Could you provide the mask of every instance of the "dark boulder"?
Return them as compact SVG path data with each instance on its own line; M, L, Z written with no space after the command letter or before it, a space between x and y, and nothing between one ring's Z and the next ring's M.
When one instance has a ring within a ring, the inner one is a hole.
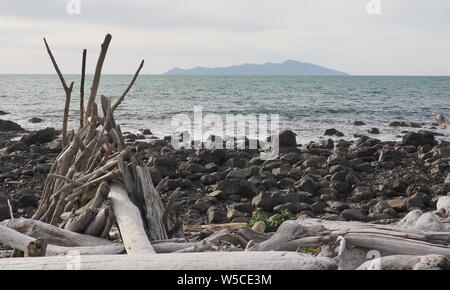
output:
M306 176L302 178L295 184L295 187L300 191L302 191L312 193L314 194L316 192L317 188L318 187L316 182L311 178L307 176Z
M223 192L227 195L237 194L238 195L244 197L252 197L256 195L257 191L256 185L246 180L232 178L234 179L228 179L220 182L216 185L215 190L219 190Z
M394 127L407 127L420 128L421 126L420 124L412 122L396 121L389 123L389 126Z
M270 211L274 208L273 207L277 205L280 200L275 200L277 199L273 197L271 193L267 192L260 192L259 194L254 197L252 201L252 205L256 208L261 208L266 211Z
M24 132L25 130L18 124L12 121L6 120L0 120L0 132Z
M43 122L43 119L35 117L34 117L30 119L29 118L28 122L33 123L39 123Z
M284 130L279 133L279 146L282 147L288 147L292 146L296 147L297 145L296 139L296 135L293 131L289 130Z
M374 197L374 194L369 186L357 186L353 191L352 195L353 200L357 201L358 202L368 200Z
M30 152L30 148L23 142L18 141L20 142L15 142L11 145L7 147L6 151L7 153L11 153L15 151L21 151Z
M418 146L429 145L434 146L438 144L433 133L432 132L424 131L421 131L417 132L409 132L403 137L402 142L403 145Z
M372 128L368 130L368 133L373 134L380 134L380 130L377 128Z
M336 129L334 128L330 128L332 129L327 129L324 134L326 136L336 136L340 137L344 136L344 134Z
M58 135L58 132L53 128L47 128L40 130L31 132L21 138L21 141L30 146L30 145L37 144L41 144L50 142L56 139Z
M212 206L207 210L208 218L208 223L219 223L224 222L226 217L226 213L222 210L216 207Z
M39 199L40 198L36 195L34 193L31 189L23 189L18 192L15 196L15 206L20 208L29 207L37 207Z
M153 134L150 129L144 129L143 131L142 129L142 134L145 135L153 135Z
M202 164L214 163L218 164L222 164L226 159L226 151L223 149L216 149L212 150L201 150L197 153L196 160L194 160Z
M11 218L9 210L8 201L8 200L1 192L0 195L0 221Z
M346 209L341 212L341 217L348 221L365 221L367 220L367 216L360 210L356 209Z

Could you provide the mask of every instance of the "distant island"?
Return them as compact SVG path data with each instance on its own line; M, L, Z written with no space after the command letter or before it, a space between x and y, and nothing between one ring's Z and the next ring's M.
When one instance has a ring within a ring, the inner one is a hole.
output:
M282 63L249 64L235 65L227 67L207 68L209 67L197 67L190 69L186 69L174 68L165 73L165 75L279 75L302 76L338 76L349 75L346 73L326 68L318 65L292 60L288 60Z

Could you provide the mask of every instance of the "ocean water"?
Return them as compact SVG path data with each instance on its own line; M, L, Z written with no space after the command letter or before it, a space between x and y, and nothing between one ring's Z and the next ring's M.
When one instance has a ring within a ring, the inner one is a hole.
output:
M121 124L123 131L135 132L142 128L149 128L157 137L167 135L180 128L171 128L171 118L177 114L184 113L193 117L194 106L203 106L203 113L229 114L279 114L283 128L290 129L297 133L297 140L302 143L320 140L326 128L336 128L345 134L345 138L352 138L354 134L367 134L367 130L373 127L380 128L381 134L374 137L386 140L397 140L401 132L412 128L395 128L387 126L393 121L403 121L424 123L423 129L429 129L436 114L450 115L450 77L335 76L331 77L261 76L162 76L144 75L139 77L133 88L115 114L117 123ZM0 75L0 110L11 113L0 118L16 121L27 129L38 129L50 126L61 128L65 97L57 75ZM102 77L99 93L116 100L121 94L132 77L128 75L106 75ZM66 82L75 81L70 113L70 128L78 128L79 97L79 75L67 75ZM27 121L33 117L43 118L45 122L34 124ZM89 94L91 76L87 76L85 100ZM356 120L366 122L366 126L355 126L351 123ZM439 129L433 131L446 134L442 139L450 140L449 133Z

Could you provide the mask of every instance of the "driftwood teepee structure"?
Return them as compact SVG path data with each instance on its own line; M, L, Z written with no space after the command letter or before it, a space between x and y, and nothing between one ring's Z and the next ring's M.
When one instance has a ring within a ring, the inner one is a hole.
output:
M61 82L66 95L63 123L62 137L63 149L52 166L46 181L39 205L32 218L71 231L106 239L113 223L116 219L125 244L130 243L126 251L133 252L133 247L144 247L136 242L142 240L160 240L168 238L170 221L162 221L164 210L162 201L153 184L148 168L138 156L125 144L120 127L114 120L114 113L134 84L144 64L143 60L126 89L114 103L108 98L102 95L100 99L100 105L97 104L97 95L101 77L103 64L111 41L111 35L107 34L104 40L97 63L89 97L84 107L84 89L86 58L86 50L83 51L80 93L80 127L77 131L67 129L69 108L74 86L74 81L68 86L45 38L44 42L51 60Z

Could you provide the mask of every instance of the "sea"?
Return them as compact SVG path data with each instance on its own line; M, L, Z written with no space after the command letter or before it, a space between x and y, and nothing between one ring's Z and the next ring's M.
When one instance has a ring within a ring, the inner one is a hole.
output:
M226 114L250 116L277 115L280 121L280 128L293 130L297 135L297 142L304 144L325 138L324 133L326 129L334 128L344 133L343 139L351 139L358 134L370 135L367 130L378 127L380 134L370 136L383 140L399 140L404 130L430 130L443 135L439 139L450 140L449 132L433 127L434 117L438 114L450 117L450 77L391 76L189 76L141 75L138 79L120 107L115 112L116 122L121 125L122 130L135 133L142 129L150 129L155 136L163 137L181 129L173 123L174 116L186 115L193 119L195 107L201 107L203 115L216 114L226 121ZM0 75L0 110L10 113L0 118L15 121L29 131L49 127L61 128L64 108L65 95L57 75ZM131 79L132 75L104 75L101 79L101 83L98 94L107 96L114 102L124 91ZM75 81L70 110L69 128L78 129L80 75L65 75L67 82ZM388 126L393 121L415 122L422 124L422 128L405 128ZM87 76L85 88L85 104L89 95L92 76ZM35 117L43 119L42 123L30 123L29 119ZM353 121L363 121L365 125L355 126Z

